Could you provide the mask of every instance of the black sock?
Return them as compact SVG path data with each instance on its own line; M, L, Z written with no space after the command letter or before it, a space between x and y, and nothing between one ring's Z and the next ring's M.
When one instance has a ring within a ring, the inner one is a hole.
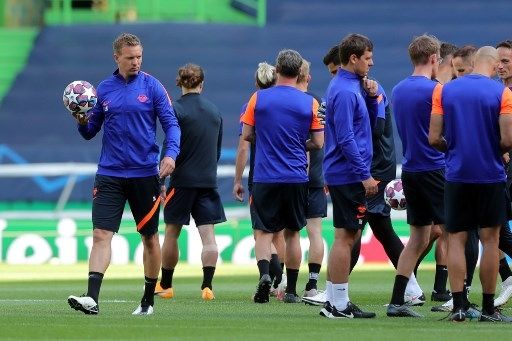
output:
M286 293L291 293L296 295L296 285L298 277L299 269L292 269L286 268L287 282Z
M434 285L434 291L437 293L443 293L447 291L446 286L448 277L448 273L447 266L445 265L436 265L436 269Z
M474 273L474 268L473 271L472 275L465 280L465 284L464 284L466 288L467 290L467 288L471 288L472 284L472 281Z
M154 304L154 295L155 287L157 282L157 278L150 278L145 276L145 286L144 295L142 298L141 302L141 306L153 306Z
M459 309L465 309L466 307L465 301L465 297L467 297L463 291L460 292L452 292L453 304L453 311L455 311Z
M277 275L276 275L275 279L273 283L273 288L276 289L281 282L282 280L282 276L283 274L281 273Z
M361 243L361 238L358 238L355 242L352 247L351 253L350 272L351 273L358 261L360 255Z
M507 221L500 229L499 241L499 245L498 246L500 250L504 252L507 256L512 257L512 232Z
M410 279L402 275L396 275L393 290L391 301L390 303L392 304L399 305L403 305L404 303L404 296L406 287L409 280Z
M482 313L484 313L484 312L488 315L493 315L495 311L494 304L494 294L487 294L483 293L482 296L483 296L482 301Z
M275 279L273 283L273 288L276 289L280 283L281 283L284 270L284 263L279 263L280 271L281 272L276 273Z
M499 260L499 272L502 282L504 281L511 276L512 276L512 272L505 257Z
M164 289L171 288L172 286L172 284L174 269L166 269L162 267L161 270L162 275L161 277L160 286Z
M267 274L268 276L269 272L270 263L268 260L262 259L257 262L258 270L259 268L260 278L264 275Z
M380 242L384 249L388 257L396 269L400 255L404 247L402 242L394 230L392 224L390 216L384 216L380 214L367 213L368 221L371 228L375 237Z
M468 232L468 238L465 246L466 266L466 285L471 287L474 274L479 254L479 239L478 234L476 230L472 230Z
M321 264L315 263L310 263L308 264L309 272L309 279L306 285L305 290L317 289L317 282L319 275L320 270L321 268Z
M104 274L97 272L89 272L88 279L88 287L87 296L91 297L97 304L98 302L99 294Z
M216 268L213 266L207 266L203 267L203 282L201 286L201 290L207 287L211 289L212 289L212 282L214 274Z
M272 254L271 256L269 268L269 273L272 281L278 277L279 277L279 283L282 277L282 269L280 265L278 255L276 254Z

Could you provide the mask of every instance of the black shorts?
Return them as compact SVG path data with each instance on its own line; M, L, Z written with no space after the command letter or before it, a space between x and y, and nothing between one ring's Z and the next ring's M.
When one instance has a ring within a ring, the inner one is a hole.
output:
M445 220L444 195L444 181L445 183L444 169L422 172L412 172L402 171L402 178L403 189L407 204L407 224L417 226L429 226L433 223L436 224L444 224Z
M308 205L306 211L306 219L319 218L323 218L327 216L327 197L325 191L323 187L308 187Z
M223 207L219 194L215 188L171 188L167 190L166 203L164 210L164 220L166 224L189 225L191 214L195 222L196 226L216 224L226 221L225 213Z
M328 186L333 206L333 223L335 228L342 228L354 230L362 230L366 223L366 212L367 210L364 186L360 183L349 184L332 186Z
M512 196L511 192L512 188L510 187L508 183L507 182L505 191L506 195L506 214L507 220L512 220Z
M380 181L378 185L378 193L375 195L367 198L367 207L368 213L377 214L383 216L390 216L391 207L385 203L384 197L385 187L391 181Z
M131 211L137 225L137 230L140 234L150 236L158 232L159 215L160 207L160 191L159 176L154 176L135 178L123 178L96 174L93 192L92 219L93 227L118 233L119 228L126 201L128 201Z
M445 185L446 225L447 232L454 232L467 231L485 227L492 227L505 224L506 220L506 201L505 182L482 184L456 183L447 181Z
M307 183L290 184L278 183L274 184L266 183L254 183L250 200L251 210L255 210L253 217L258 219L253 221L253 228L259 230L272 233L278 232L285 228L295 231L300 231L306 224L306 218L307 196L308 190Z
M262 227L264 226L262 221L258 214L254 205L252 194L252 188L251 188L249 196L249 204L250 214L252 226L253 229L262 229L257 227Z

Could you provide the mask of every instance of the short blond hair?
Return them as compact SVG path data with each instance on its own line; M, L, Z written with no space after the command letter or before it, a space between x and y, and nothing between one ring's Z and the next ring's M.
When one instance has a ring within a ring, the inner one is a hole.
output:
M427 64L430 56L434 54L439 55L441 43L435 36L431 35L424 34L420 36L413 39L408 48L409 55L413 65L423 65Z
M255 73L255 77L257 85L261 89L265 89L273 86L276 82L277 77L275 67L271 65L266 62L262 62L258 64L258 67Z
M120 54L123 47L126 46L142 46L140 39L136 36L132 34L128 33L122 33L117 37L113 43L113 50L116 55Z

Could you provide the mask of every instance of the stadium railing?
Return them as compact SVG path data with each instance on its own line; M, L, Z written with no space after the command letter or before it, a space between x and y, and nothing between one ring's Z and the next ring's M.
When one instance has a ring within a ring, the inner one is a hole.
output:
M40 163L18 164L0 164L0 178L14 178L40 176L68 176L68 179L60 194L55 207L55 214L58 215L63 212L79 176L94 176L97 170L97 164L93 163L77 163L72 162L68 163ZM235 165L219 165L217 173L218 177L233 177L235 173ZM248 167L244 172L244 178L248 173Z
M46 212L37 215L31 214L34 217L42 218L46 219L70 215L70 211L69 213L64 211L79 176L94 176L97 170L97 164L93 163L78 163L70 162L68 163L39 163L17 164L0 164L0 178L18 178L40 176L68 176L67 181L60 194L53 212ZM235 171L235 165L219 165L217 172L218 178L234 177ZM247 207L244 205L226 211L227 216L233 218L248 217L248 212ZM18 213L14 212L4 212L0 215L4 218L17 218L26 214L25 212ZM405 211L393 211L391 216L395 219L405 219ZM401 165L397 165L397 178L401 177ZM249 170L247 166L242 177L247 178ZM75 213L71 214L83 218L84 212ZM328 211L331 211L330 204Z

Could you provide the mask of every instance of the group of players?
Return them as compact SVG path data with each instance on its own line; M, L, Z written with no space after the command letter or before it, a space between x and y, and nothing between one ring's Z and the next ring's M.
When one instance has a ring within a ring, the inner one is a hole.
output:
M456 321L478 316L481 321L512 321L494 307L505 303L512 294L512 274L503 254L499 261L498 248L510 255L512 240L506 222L505 173L506 153L512 146L512 94L507 87L512 85L512 42L504 41L495 48L454 47L426 34L414 39L408 48L415 72L394 88L390 102L380 84L367 77L373 62L373 44L367 37L352 33L331 49L323 61L333 76L323 101L308 92L310 63L293 50L283 50L278 54L275 67L261 62L255 76L257 89L243 108L233 193L237 200L244 200L242 174L250 154L249 202L255 240L255 252L260 276L253 302L266 303L272 293L285 303L323 304L319 315L330 318L372 318L376 314L362 311L348 299L348 278L359 257L362 230L367 222L397 271L387 316L420 317L411 307L425 303L425 297L415 278L416 268L436 240L436 274L432 300L446 302L432 310L451 311L450 319ZM198 65L188 64L178 70L177 82L184 95L172 104L163 86L153 77L141 71L142 44L136 36L124 33L114 41L114 59L119 69L98 86L98 103L88 116L77 115L78 129L84 138L91 139L104 126L103 146L93 192L93 247L90 254L88 292L82 296L71 295L68 299L70 306L87 314L97 314L99 293L103 276L110 262L112 235L118 231L124 203L128 201L144 245L145 291L135 315L153 314L154 294L164 298L174 298L172 280L179 253L177 241L183 226L193 217L202 239L203 282L201 288L203 300L214 300L212 281L218 256L213 227L226 219L216 188L216 170L222 138L222 119L217 107L201 96L205 74ZM384 203L383 192L387 183L397 177L391 111L395 117L403 147L402 180L408 203L407 220L411 227L411 238L405 247L392 228L389 206ZM333 204L334 242L329 253L325 292L318 291L317 284L323 258L321 219L328 214L325 188L329 193ZM308 280L302 298L297 293L297 281L301 259L299 232L305 225L310 239ZM478 239L482 242L481 280L483 289L482 312L470 304L467 297L478 255ZM158 242L158 214L163 201L166 229L162 250ZM158 147L155 136L157 118L161 123L166 136L158 167ZM494 301L498 264L503 283L503 293ZM503 83L492 80L496 69ZM445 288L449 274L452 294ZM171 179L168 189L163 181L169 174Z
M348 36L327 55L324 62L334 76L326 92L326 104L317 111L314 96L306 97L307 85L298 85L309 78L309 67L296 51L281 50L276 62L276 84L257 91L252 97L241 115L242 128L234 190L235 197L242 200L241 171L247 159L246 140L255 147L250 179L250 205L256 242L256 256L261 277L253 300L258 303L266 303L278 281L272 278L281 269L273 250L279 255L279 233L284 228L287 285L284 295L276 294L286 303L300 302L296 287L300 255L297 232L307 223L309 236L316 236L309 226L310 220L325 216L318 208L326 202L317 193L315 163L319 141L318 113L325 120L323 170L324 182L332 200L335 239L329 256L325 294L316 291L319 264L309 260L309 280L301 301L313 304L324 303L320 315L329 318L372 318L376 314L362 311L348 299L348 278L358 256L361 231L367 221L397 270L387 315L391 317L422 317L410 307L426 302L414 276L418 264L429 250L434 240L438 239L436 277L431 300L446 302L432 311L451 311L450 321L463 321L468 317L490 322L512 322L495 307L505 304L512 293L512 273L499 249L509 253L511 241L508 225L506 174L512 142L512 113L511 70L512 44L505 40L495 48L466 46L460 49L427 35L415 38L408 47L414 73L393 88L391 106L382 87L367 77L371 65L373 45L367 37L354 34ZM407 220L411 230L409 242L404 247L392 228L388 207L383 202L383 189L396 176L390 106L394 114L403 147L402 180L408 205ZM483 246L480 271L483 292L481 312L468 301L468 294L479 253L478 240ZM498 268L503 281L502 294L494 301ZM309 151L309 185L305 151ZM449 274L452 294L445 288ZM491 79L498 72L502 82ZM316 254L313 242L309 252Z

